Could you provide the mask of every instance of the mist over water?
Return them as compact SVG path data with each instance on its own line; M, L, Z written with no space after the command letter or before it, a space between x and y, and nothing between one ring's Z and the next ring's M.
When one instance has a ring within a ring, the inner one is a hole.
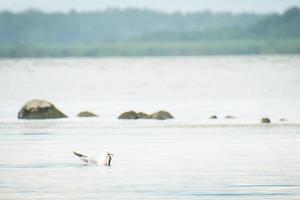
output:
M298 199L300 195L300 159L298 155L300 151L300 77L300 56L239 56L237 57L173 57L139 58L71 59L36 59L0 60L0 150L0 199L175 199L281 199ZM17 120L17 113L26 102L35 98L49 100L70 117L66 119L48 120ZM151 113L162 109L170 111L176 118L168 121L147 120L126 121L116 119L120 113L131 109ZM115 155L112 161L112 167L83 167L71 151L76 151L97 158L102 156L105 149L110 149ZM89 110L98 114L99 118L85 119L77 118L76 114L83 110ZM260 119L265 116L271 118L272 125L260 125ZM227 115L234 115L236 119L223 119ZM218 120L208 119L212 115L218 115ZM287 122L280 122L279 118L286 118Z

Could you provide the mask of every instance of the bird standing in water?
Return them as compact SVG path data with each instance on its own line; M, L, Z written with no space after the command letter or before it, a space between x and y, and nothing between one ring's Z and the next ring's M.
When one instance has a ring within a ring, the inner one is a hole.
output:
M73 154L77 156L82 161L83 165L99 165L101 164L105 166L111 166L111 163L113 154L108 151L105 151L105 155L106 154L103 162L97 161L97 160L85 155L73 151Z

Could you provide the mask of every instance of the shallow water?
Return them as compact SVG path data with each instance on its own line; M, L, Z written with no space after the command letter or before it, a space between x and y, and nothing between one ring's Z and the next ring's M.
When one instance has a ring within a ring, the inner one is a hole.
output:
M300 56L268 56L266 57L218 57L134 58L38 60L0 60L0 154L0 199L164 199L252 199L300 199L300 100ZM40 98L50 100L68 115L69 119L49 120L16 120L17 113L22 105L31 98ZM162 109L168 110L175 116L174 120L163 121L141 120L135 121L117 120L118 113L131 109L152 112ZM104 149L110 149L115 155L110 168L101 166L82 166L71 151L77 151L97 158L102 156ZM87 109L98 113L100 118L81 119L74 117L78 112ZM259 121L262 116L269 116L273 122L269 125L261 125ZM224 115L235 115L236 119L224 119ZM215 120L207 119L212 115L218 115L219 119ZM279 118L286 118L287 122L280 122Z
M216 126L208 127L172 127L164 126L164 122L157 122L156 127L136 127L139 122L123 127L119 122L111 123L110 127L100 125L103 121L97 120L90 122L85 120L67 123L62 120L47 120L27 123L27 121L18 122L17 128L11 127L2 128L0 132L0 150L1 154L0 163L0 183L1 199L94 199L98 198L121 199L250 199L298 199L300 195L300 126L242 126L220 127ZM101 157L104 149L111 149L115 155L111 167L87 167L79 165L79 160L72 155L72 149L96 157Z

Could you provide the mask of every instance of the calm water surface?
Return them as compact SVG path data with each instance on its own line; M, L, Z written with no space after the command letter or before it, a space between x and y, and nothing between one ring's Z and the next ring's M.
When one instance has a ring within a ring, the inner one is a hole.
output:
M90 59L0 60L0 67L0 166L0 199L128 199L250 199L274 199L287 200L300 198L300 73L300 56L268 56L266 57L220 57L130 58ZM71 118L66 119L52 120L16 120L17 112L24 103L33 98L46 99L51 101ZM163 121L122 121L116 119L119 113L131 109L152 112L162 109L168 110L175 116L175 120ZM112 162L112 167L82 166L71 151L77 151L97 158L102 156L105 149L110 149L115 155ZM99 114L99 118L87 119L80 119L75 116L80 110L91 110ZM262 116L271 117L273 124L262 126L259 122ZM207 119L212 115L218 115L219 119L215 120ZM223 119L227 115L235 115L236 119ZM280 122L279 118L287 118L287 122Z

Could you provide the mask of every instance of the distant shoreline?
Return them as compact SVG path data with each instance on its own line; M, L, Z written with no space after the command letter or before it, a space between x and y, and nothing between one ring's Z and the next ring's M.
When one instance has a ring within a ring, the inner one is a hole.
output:
M291 7L283 13L253 14L214 13L205 11L187 14L179 13L170 14L148 10L138 9L128 9L124 10L110 9L104 11L80 13L74 11L67 13L45 13L35 10L30 10L19 13L14 13L7 11L0 11L0 58L47 57L104 57L117 56L130 57L153 56L189 56L212 55L259 55L282 54L300 54L300 7Z
M208 41L186 42L136 42L85 44L72 44L68 45L52 44L31 44L9 45L4 45L0 46L0 58L35 58L52 57L56 58L73 57L132 57L155 56L198 56L221 55L279 55L300 54L300 39L260 40L256 40L230 40Z

